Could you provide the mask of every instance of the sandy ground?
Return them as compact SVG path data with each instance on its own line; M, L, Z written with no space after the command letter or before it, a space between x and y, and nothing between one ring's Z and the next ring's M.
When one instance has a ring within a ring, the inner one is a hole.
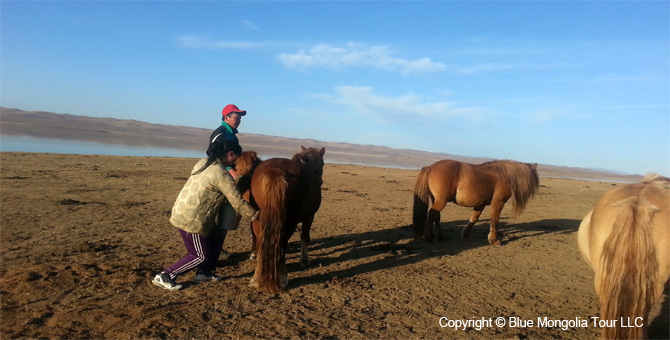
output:
M501 223L502 247L490 247L486 240L489 207L466 242L459 235L471 209L450 205L442 213L442 226L448 240L431 244L413 240L410 228L413 184L418 171L358 166L327 164L324 173L323 203L312 228L311 269L300 269L298 234L294 235L288 257L290 290L278 296L262 294L247 286L255 264L248 259L251 236L244 220L240 229L230 233L224 248L234 255L220 262L217 272L227 278L221 282L193 284L193 272L177 279L187 287L179 292L167 292L149 283L154 275L186 253L180 237L168 221L171 207L196 160L188 159L46 154L1 153L0 157L1 177L0 282L1 338L88 338L123 339L146 338L275 338L408 339L429 338L508 339L597 338L600 330L592 325L590 318L598 315L598 301L592 284L593 274L578 253L575 234L580 221L602 193L618 184L541 177L541 189L520 217L510 216L511 206L504 208ZM661 312L652 325L651 336L668 339L667 291ZM485 320L481 324L459 329L439 326L445 320ZM569 327L537 325L544 318L572 323ZM501 327L494 323L498 317L507 322ZM527 324L513 326L513 319Z

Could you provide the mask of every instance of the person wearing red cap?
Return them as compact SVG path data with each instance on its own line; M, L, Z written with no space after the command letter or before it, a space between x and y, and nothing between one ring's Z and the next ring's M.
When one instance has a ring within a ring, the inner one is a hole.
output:
M210 135L209 143L213 143L222 140L239 142L237 137L238 129L241 122L241 117L246 116L246 110L240 110L236 105L230 104L223 108L222 113L222 124ZM236 230L239 224L241 217L229 203L225 203L221 205L217 218L218 227L223 231L223 239L221 242L222 246L228 230ZM237 179L237 174L231 166L225 167L236 181ZM222 256L225 260L231 254L224 250Z
M235 105L229 103L222 111L222 122L220 126L211 134L209 142L211 143L215 141L219 138L222 138L226 140L237 140L239 139L235 136L238 132L237 128L238 128L241 122L241 117L246 116L246 110L241 110ZM233 176L235 179L235 174L231 173Z

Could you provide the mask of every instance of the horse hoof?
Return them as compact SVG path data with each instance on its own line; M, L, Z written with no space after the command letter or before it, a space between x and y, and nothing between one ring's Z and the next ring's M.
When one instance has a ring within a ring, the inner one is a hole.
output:
M257 288L259 287L257 282L253 277L250 281L249 286L253 288Z
M498 240L493 240L495 241L490 242L492 241L489 241L490 245L494 246L498 246L498 247L502 246L502 243Z
M257 257L256 253L252 253L249 257L249 260L256 260L257 258Z

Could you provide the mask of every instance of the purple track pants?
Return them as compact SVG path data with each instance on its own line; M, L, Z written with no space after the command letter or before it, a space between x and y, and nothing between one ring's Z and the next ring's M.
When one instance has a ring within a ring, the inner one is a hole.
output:
M225 237L226 232L219 228L215 228L207 237L197 234L189 233L179 229L182 238L189 254L179 260L163 271L173 279L180 275L196 268L208 274L215 270L219 256L221 252Z

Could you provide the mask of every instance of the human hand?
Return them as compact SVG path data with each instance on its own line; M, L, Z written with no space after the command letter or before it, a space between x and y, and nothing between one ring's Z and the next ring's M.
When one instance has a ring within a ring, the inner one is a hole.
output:
M231 175L233 178L233 179L237 181L238 177L237 179L237 173L235 169L233 168L229 169L228 171Z

